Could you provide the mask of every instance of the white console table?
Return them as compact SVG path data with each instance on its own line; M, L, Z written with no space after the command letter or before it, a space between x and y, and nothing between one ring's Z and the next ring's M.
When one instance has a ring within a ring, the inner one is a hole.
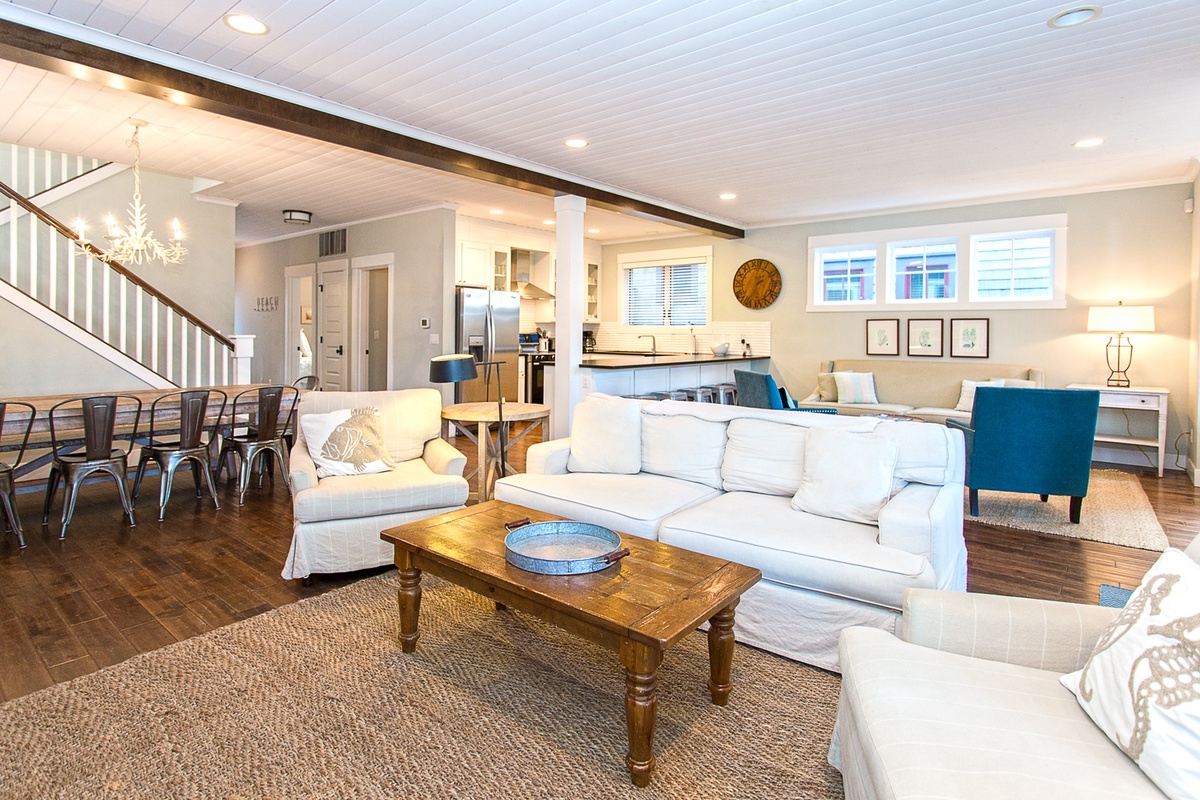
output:
M1095 442L1157 447L1157 475L1162 478L1164 470L1169 389L1162 387L1112 387L1105 385L1071 384L1066 388L1075 389L1091 389L1100 391L1100 407L1124 410L1137 410L1157 413L1157 438L1144 438L1125 435L1098 433L1095 437Z

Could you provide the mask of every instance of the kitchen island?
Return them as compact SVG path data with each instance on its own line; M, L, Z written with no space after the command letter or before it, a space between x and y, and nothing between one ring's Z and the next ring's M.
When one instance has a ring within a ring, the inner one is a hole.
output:
M647 394L653 392L692 388L734 382L734 369L766 372L769 365L769 356L757 356L668 353L593 352L584 354L580 367L582 371L584 393L600 392L605 394L631 396Z

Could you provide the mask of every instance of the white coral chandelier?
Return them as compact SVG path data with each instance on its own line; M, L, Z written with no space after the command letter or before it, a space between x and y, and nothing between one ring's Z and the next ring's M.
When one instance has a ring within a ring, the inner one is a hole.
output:
M158 260L164 265L181 263L188 250L182 245L183 233L178 218L172 220L172 235L168 245L161 244L148 228L146 211L141 196L139 130L146 122L139 120L131 120L135 130L128 144L133 147L135 154L133 166L134 189L133 198L129 208L129 222L123 229L111 213L106 217L108 247L105 259L128 263L141 264Z

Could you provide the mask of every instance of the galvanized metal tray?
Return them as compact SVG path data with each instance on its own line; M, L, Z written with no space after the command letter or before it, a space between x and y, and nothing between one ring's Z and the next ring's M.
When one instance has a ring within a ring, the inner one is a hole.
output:
M567 520L535 523L525 519L504 524L508 534L505 540L507 562L521 569L539 574L560 575L585 574L605 569L630 553L628 549L622 549L620 536L608 528L592 524Z

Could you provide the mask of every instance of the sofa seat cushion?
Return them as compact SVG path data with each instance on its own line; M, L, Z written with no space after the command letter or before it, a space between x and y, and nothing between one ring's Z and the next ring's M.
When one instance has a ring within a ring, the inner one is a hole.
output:
M947 419L956 419L969 422L971 417L971 413L953 409L930 407L922 407L906 412L907 416L918 418L926 422L937 424L944 424Z
M719 490L700 484L669 477L644 473L629 475L586 473L574 473L562 475L517 474L496 482L495 499L532 508L566 518L604 526L614 530L656 540L661 521L670 514L720 494Z
M658 538L663 542L759 568L766 580L788 586L815 591L897 610L901 609L903 590L912 587L936 588L936 577L929 561L918 555L877 544L878 527L815 515L792 509L790 498L746 492L730 492L664 519Z
M844 678L836 735L845 773L869 785L869 796L882 798L955 797L977 800L1024 798L1084 799L1162 797L1161 793L1082 711L1072 694L1060 685L1058 673L959 655L904 642L884 630L859 627L843 631L839 655Z
M317 485L296 494L293 505L295 519L300 522L308 522L377 516L426 509L461 506L466 502L469 491L467 483L461 476L435 474L422 458L398 463L393 470L376 474L349 476L334 476L320 479Z

